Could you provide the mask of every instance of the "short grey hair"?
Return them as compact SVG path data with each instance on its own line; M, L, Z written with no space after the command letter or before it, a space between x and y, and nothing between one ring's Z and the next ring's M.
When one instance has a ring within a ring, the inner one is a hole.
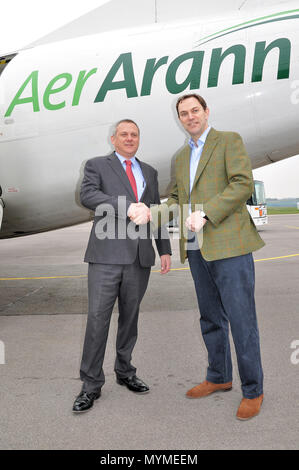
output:
M140 134L140 130L137 124L133 120L129 119L123 119L119 121L112 127L112 136L115 136L117 131L118 126L122 123L130 123L134 124L137 128L138 129L138 133Z

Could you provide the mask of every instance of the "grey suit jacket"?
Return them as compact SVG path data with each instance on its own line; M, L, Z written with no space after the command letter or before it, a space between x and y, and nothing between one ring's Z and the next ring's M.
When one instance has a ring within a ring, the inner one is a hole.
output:
M85 207L95 212L95 217L84 260L85 262L111 264L130 264L134 262L138 253L141 266L148 267L155 264L155 252L152 245L152 235L154 235L158 252L160 256L164 254L172 254L167 229L163 227L152 234L151 225L137 226L127 217L127 211L131 203L136 201L131 185L125 171L114 152L110 156L96 157L87 161L85 166L83 179L80 192L81 202ZM157 171L149 165L138 160L146 183L140 202L144 202L147 206L160 203L158 188Z

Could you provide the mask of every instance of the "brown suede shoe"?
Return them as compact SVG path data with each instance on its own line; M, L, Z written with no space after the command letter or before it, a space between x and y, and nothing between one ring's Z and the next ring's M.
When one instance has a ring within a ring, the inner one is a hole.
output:
M200 398L211 394L217 391L228 391L232 389L232 382L225 383L221 384L217 384L210 382L207 381L207 380L187 391L186 396L189 398Z
M247 420L259 414L261 406L263 401L263 397L264 395L263 394L258 397L253 399L251 399L243 398L238 409L236 417L240 420Z

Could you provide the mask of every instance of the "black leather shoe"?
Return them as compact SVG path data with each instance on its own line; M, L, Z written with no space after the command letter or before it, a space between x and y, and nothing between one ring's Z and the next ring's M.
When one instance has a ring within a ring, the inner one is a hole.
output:
M148 393L150 389L149 388L147 384L146 384L135 375L135 376L125 378L121 378L117 377L116 380L119 385L125 386L130 390L136 393L143 394Z
M101 396L101 391L97 392L91 392L89 393L82 391L77 397L74 403L72 411L76 413L79 413L87 411L93 406L93 402Z

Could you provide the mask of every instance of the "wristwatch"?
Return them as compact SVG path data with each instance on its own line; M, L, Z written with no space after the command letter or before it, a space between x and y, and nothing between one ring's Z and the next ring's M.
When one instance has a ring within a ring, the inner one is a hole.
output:
M202 217L206 219L207 220L209 220L208 216L206 215L204 211L200 211Z

